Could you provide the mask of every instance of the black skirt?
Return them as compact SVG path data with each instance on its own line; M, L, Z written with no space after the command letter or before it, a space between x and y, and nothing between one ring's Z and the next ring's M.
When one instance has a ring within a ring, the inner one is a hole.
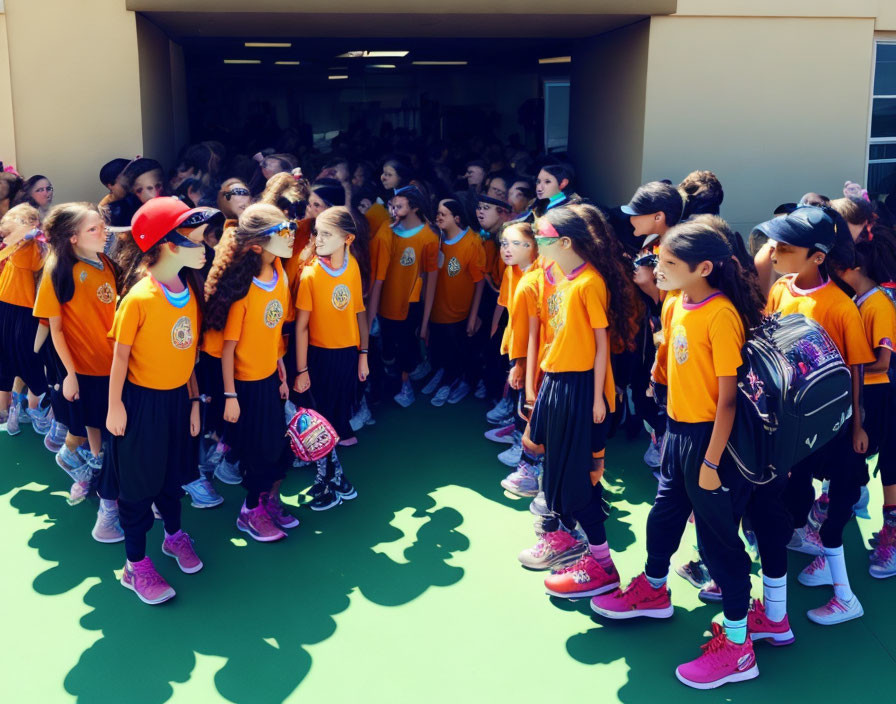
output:
M590 370L582 372L562 372L545 374L530 420L530 438L533 443L545 446L543 486L548 507L555 513L562 516L572 515L587 506L592 496L590 473L593 468L593 454L605 449L609 409L603 422L599 424L593 423L594 385L594 372Z
M224 391L223 382L221 359L201 351L196 369L197 381L200 393L209 397L210 401L204 407L203 432L214 432L219 439L223 438L226 425L223 420L224 399L223 395Z
M47 386L43 362L38 354L34 352L34 344L39 320L33 316L31 308L0 302L0 378L0 391L11 391L16 376L21 377L30 391L39 396L47 392ZM44 344L50 344L49 340Z
M309 391L301 395L299 401L302 406L309 407L321 414L331 423L341 439L355 437L349 422L355 401L358 382L358 349L354 347L331 349L308 345L308 365L311 384Z
M122 500L133 502L156 498L168 480L186 484L192 475L191 463L195 463L194 444L190 432L190 403L187 385L170 390L159 390L141 387L126 380L121 396L128 416L124 436L111 436L108 443L106 466L113 476L100 480L102 497L111 490L109 480L114 479Z
M276 372L269 377L255 381L234 380L241 414L237 422L228 428L228 442L235 449L244 478L244 485L250 491L261 492L269 490L273 482L283 478L288 464L293 460L286 432L286 423L284 413L284 404L279 395L280 377Z

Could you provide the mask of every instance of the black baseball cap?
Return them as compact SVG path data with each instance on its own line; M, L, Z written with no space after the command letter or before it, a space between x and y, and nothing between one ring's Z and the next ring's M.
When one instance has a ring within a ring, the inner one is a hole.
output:
M797 203L793 202L787 202L779 205L774 209L773 214L775 215L788 214L794 211L798 207L799 207Z
M478 202L490 204L504 209L508 211L512 211L512 206L505 201L483 194L479 194L477 198Z
M767 235L772 240L797 247L814 248L825 253L829 253L833 247L836 237L836 229L834 219L823 208L816 206L800 206L786 216L775 218L760 224L756 228Z
M681 218L683 207L683 201L681 195L675 187L670 184L659 181L653 181L645 184L638 188L627 205L621 206L621 210L625 215L632 216L644 215L659 212L665 213L667 225L671 226L677 223Z

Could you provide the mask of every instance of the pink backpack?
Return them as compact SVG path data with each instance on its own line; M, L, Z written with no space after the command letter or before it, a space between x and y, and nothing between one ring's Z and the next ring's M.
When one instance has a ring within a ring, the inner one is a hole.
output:
M332 451L340 439L334 428L322 415L311 409L299 408L287 426L287 433L293 451L298 458L306 462L313 462L325 457Z

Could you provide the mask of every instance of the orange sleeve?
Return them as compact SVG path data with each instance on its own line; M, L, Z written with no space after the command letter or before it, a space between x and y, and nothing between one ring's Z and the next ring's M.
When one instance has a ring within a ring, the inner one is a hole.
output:
M383 281L385 280L391 256L391 230L386 222L377 232L371 243L370 251L371 259L371 270L375 281Z
M306 268L302 273L301 280L299 284L298 291L295 303L297 310L310 311L313 309L312 284L313 278L312 274L313 268Z
M355 313L365 312L366 308L363 299L363 288L361 279L360 268L355 264L351 269L352 273L350 283L351 294Z
M894 341L896 341L896 308L886 299L882 304L876 308L875 314L872 319L872 323L871 327L872 333L871 346L874 348L884 348L894 351Z
M468 264L468 269L473 282L477 283L483 279L486 266L486 254L480 238L476 236L474 244L471 247L471 253L470 260Z
M505 269L501 282L497 302L500 306L508 307L509 300L510 278L512 274L512 266Z
M514 296L510 319L511 337L511 346L509 352L509 358L513 360L527 357L528 352L529 330L529 306L527 293L530 289L527 281L526 284L518 286Z
M136 334L143 321L143 310L139 302L132 296L125 296L114 317L109 337L122 345L131 346L136 338Z
M664 301L661 314L662 328L662 341L657 349L655 361L652 371L653 379L658 383L664 385L668 385L667 374L667 363L668 341L672 316L674 309L675 296L667 296Z
M865 333L864 325L858 309L853 305L849 307L845 307L839 323L842 328L842 337L846 350L846 362L849 366L875 362L875 357Z
M56 295L54 286L49 275L44 275L41 280L36 297L33 313L35 317L47 319L54 317L61 316L61 306Z
M766 314L771 314L777 311L780 304L780 300L783 282L786 280L782 278L775 282L770 290L767 303L765 310Z
M599 293L601 289L606 287L601 279L596 279L594 284L583 287L582 290L583 301L591 329L604 329L609 325L605 308L601 301Z
M229 310L226 323L224 329L224 341L239 341L242 331L246 313L247 305L246 297L233 303Z
M743 362L741 352L744 342L744 335L743 326L736 312L732 309L727 307L719 310L710 321L708 329L711 346L714 373L716 377L736 376L737 370Z

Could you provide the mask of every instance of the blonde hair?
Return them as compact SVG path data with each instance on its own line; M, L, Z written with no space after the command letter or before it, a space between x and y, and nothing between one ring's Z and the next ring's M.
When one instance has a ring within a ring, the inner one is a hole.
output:
M0 220L0 237L4 238L14 229L16 224L24 224L28 221L33 221L35 226L39 226L41 221L38 209L28 203L22 203L9 209L6 213Z

